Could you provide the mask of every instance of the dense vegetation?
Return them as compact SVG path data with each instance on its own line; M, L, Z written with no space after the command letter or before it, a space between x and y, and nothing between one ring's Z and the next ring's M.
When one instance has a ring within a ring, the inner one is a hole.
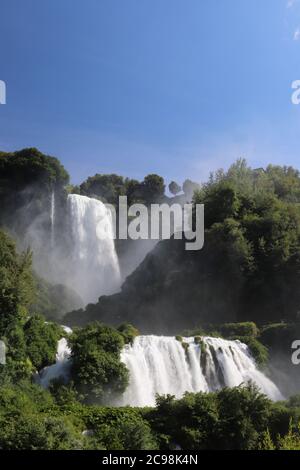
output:
M52 321L60 321L65 314L75 308L79 308L84 304L80 297L74 290L67 286L62 284L52 284L39 276L35 274L36 295L34 301L29 308L30 313L37 313L42 315Z
M141 181L129 178L125 178L119 175L113 174L96 174L85 181L79 186L69 186L69 191L83 195L98 198L105 202L115 205L118 205L118 196L127 196L128 200L128 204L139 203L143 203L147 205L157 202L172 202L174 198L168 198L165 194L165 183L163 178L156 174L149 174ZM175 196L183 191L181 200L191 200L194 192L200 188L200 185L188 179L183 182L182 188L173 180L168 187L171 194Z
M300 399L295 396L285 403L275 404L259 393L253 385L211 393L188 394L179 401L170 396L158 398L156 408L141 409L102 407L105 402L124 389L128 379L128 372L119 359L120 350L126 341L131 343L138 331L131 326L124 324L117 329L99 324L91 324L81 329L76 329L70 339L73 352L73 365L69 385L55 381L48 392L32 382L34 371L54 362L57 341L62 333L55 324L47 323L38 315L29 317L27 307L34 295L29 254L19 256L12 241L1 232L2 272L6 281L0 292L1 306L5 305L5 311L1 310L1 336L8 345L8 363L0 366L0 445L2 449L155 449L162 450L178 448L194 450L207 449L299 449L300 435L298 425L300 418ZM274 337L269 330L277 331L282 328L287 333L288 328L272 326L260 332L254 323L220 325L217 334L225 337L262 338L271 346ZM203 334L202 330L189 333Z
M96 402L111 401L114 394L119 394L123 392L127 386L129 377L128 372L124 364L120 362L120 352L125 343L123 335L118 331L108 326L97 324L91 324L86 327L75 331L71 337L70 341L72 352L72 375L74 379L75 386L87 402Z
M69 176L65 169L61 164L57 158L43 154L35 148L27 148L22 150L10 153L6 152L0 152L0 223L13 230L16 235L23 233L33 219L43 214L45 210L49 207L49 196L52 190L55 190L58 199L63 206L64 194L64 186L69 182ZM22 211L26 206L26 214Z
M119 195L127 195L130 202L185 201L193 197L194 203L205 203L205 248L198 252L185 252L183 240L172 240L159 243L138 268L126 280L121 293L100 299L99 303L69 313L63 320L77 326L68 340L73 350L69 383L54 381L48 390L43 390L35 381L37 370L54 363L58 340L65 334L54 320L61 320L63 313L80 305L81 300L63 285L52 285L32 272L32 254L30 250L19 251L11 237L0 230L0 337L7 347L6 364L0 364L0 449L175 449L300 449L300 398L296 395L285 402L272 403L252 385L210 393L187 394L179 401L170 396L158 397L156 408L115 408L108 406L127 387L128 371L120 359L120 352L125 343L130 343L138 333L133 324L144 332L164 332L198 336L209 334L247 342L260 367L265 365L286 391L300 392L299 375L290 360L290 344L300 336L300 293L298 287L300 279L300 174L292 168L270 166L265 169L251 169L241 159L226 172L218 171L201 187L188 179L181 188L175 181L168 187L174 198L165 198L165 182L159 175L148 175L140 182L115 175L95 175L77 187L67 187L68 175L57 159L44 155L34 148L12 153L0 153L0 225L20 237L32 219L48 211L51 191L55 190L62 221L67 190L115 203ZM22 212L25 206L29 211L24 218ZM50 218L41 221L46 228Z
M99 198L105 202L112 204L117 205L119 196L127 196L129 204L136 202L148 203L161 200L164 195L165 189L164 179L156 174L151 174L145 177L142 182L113 174L109 175L103 175L97 174L94 176L88 178L85 182L81 184L79 190L80 194Z
M153 325L160 331L177 332L180 328L195 327L201 324L243 321L254 321L260 325L273 322L299 322L300 292L298 288L300 280L300 173L292 168L268 166L266 170L251 170L242 159L232 166L226 173L218 172L194 194L194 202L205 204L205 245L201 251L185 251L185 240L167 240L160 242L135 271L126 279L121 294L101 299L98 304L88 306L86 310L68 315L66 320L74 324L100 319L106 322L115 322L114 318L121 318L134 324L144 331L153 331Z
M245 388L224 389L217 393L208 393L188 394L179 401L170 396L157 398L157 408L115 408L84 405L77 401L75 394L64 390L64 401L59 394L53 394L25 381L13 386L5 384L0 386L0 445L2 449L90 449L127 450L136 449L147 450L154 449L163 450L179 448L186 450L217 449L296 449L300 449L300 435L298 425L300 417L299 397L295 397L287 402L274 404L261 394L251 385Z

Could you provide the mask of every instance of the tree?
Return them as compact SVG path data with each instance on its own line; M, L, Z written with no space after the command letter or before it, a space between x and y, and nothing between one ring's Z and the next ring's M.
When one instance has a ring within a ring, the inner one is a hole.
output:
M147 202L145 203L151 203L159 201L164 195L165 189L164 179L160 176L156 174L150 174L145 177L141 187L143 199Z
M80 186L80 193L87 196L92 197L97 197L101 199L105 202L112 204L118 204L118 197L126 194L126 180L121 176L114 174L97 174L94 176L89 178L84 182Z
M39 315L34 315L28 320L24 326L24 331L26 346L26 352L34 367L39 370L48 365L55 363L55 359L57 348L57 343L62 335L62 330L57 324L46 323L43 317Z
M214 223L223 222L228 218L234 218L238 215L238 211L240 207L240 201L235 187L230 183L225 181L220 183L217 185L209 186L196 193L194 199L195 203L200 203L204 204L205 210L205 222L206 228L210 228Z
M183 184L182 188L185 195L188 199L192 199L194 192L199 190L200 189L200 185L199 184L194 182L189 179L186 179Z
M69 175L56 157L45 155L35 148L27 148L19 151L10 153L0 152L0 223L4 226L9 228L21 238L22 238L28 227L38 216L42 226L47 230L51 219L44 216L49 212L49 206L51 198L51 193L55 191L55 197L57 208L64 204L66 195L64 191L64 186L69 182ZM58 212L56 215L58 220Z
M173 194L175 196L182 190L181 186L178 185L175 181L171 181L171 182L168 187L171 194Z
M94 323L74 332L70 340L72 352L72 377L79 392L82 393L87 401L92 402L106 399L124 391L128 383L129 375L127 368L120 360L120 353L124 343L123 336L113 328L98 323Z
M7 184L15 190L21 190L28 186L35 184L40 185L45 185L51 188L55 185L64 185L68 183L69 179L69 175L57 158L43 154L37 148L26 148L19 151L13 152L12 153L0 152L0 163L1 185L2 189Z
M34 283L31 268L32 257L31 253L27 251L21 254L17 254L15 243L2 231L0 231L0 335L6 335L9 331L26 318L27 308L32 302L35 294Z

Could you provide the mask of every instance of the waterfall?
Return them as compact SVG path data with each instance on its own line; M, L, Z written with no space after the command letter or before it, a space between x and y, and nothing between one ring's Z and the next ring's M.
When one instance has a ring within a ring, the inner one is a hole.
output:
M129 385L121 400L121 405L142 406L155 406L155 394L171 394L178 398L182 397L185 392L206 392L218 390L225 386L232 387L251 381L255 383L261 391L275 401L284 399L275 384L257 369L255 362L247 346L239 341L230 341L219 338L201 337L201 344L197 344L194 338L184 338L182 343L173 337L157 336L137 336L132 345L126 345L121 354L121 359L130 371ZM185 349L184 344L188 345Z
M51 248L55 247L54 246L54 235L55 217L55 195L54 191L52 191L51 196L50 214L51 228Z
M181 398L185 392L211 392L219 390L224 387L233 387L253 381L261 391L275 401L284 399L277 386L258 369L247 345L238 341L230 341L219 338L201 337L201 345L192 338L183 338L183 344L173 337L148 335L136 337L132 345L126 345L121 352L121 360L127 367L130 374L129 384L121 399L116 403L119 407L127 405L140 407L147 406L154 406L156 394L164 395L169 394L173 395L177 398ZM69 377L71 352L66 339L62 338L58 343L56 363L43 369L39 375L39 382L43 387L48 387L51 380L61 377L67 381ZM184 342L188 347L183 347Z
M113 233L112 215L109 209L99 200L74 194L68 195L68 211L71 228L72 239L72 243L68 277L66 282L72 286L85 302L96 302L100 295L113 293L120 287L120 272L118 259L115 248Z
M49 387L51 380L56 379L63 379L66 383L69 379L70 367L70 360L71 350L68 344L67 339L63 337L58 341L56 357L56 361L53 365L43 368L39 373L37 381L41 386L45 388ZM63 328L67 334L71 334L73 332L69 327L63 326Z

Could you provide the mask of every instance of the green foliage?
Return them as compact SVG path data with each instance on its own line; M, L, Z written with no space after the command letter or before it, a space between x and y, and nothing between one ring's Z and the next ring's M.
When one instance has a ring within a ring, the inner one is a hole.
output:
M165 187L164 180L161 176L154 174L150 174L145 177L143 182L142 182L141 186L143 197L143 198L148 204L154 202L158 202L163 196L165 191Z
M14 190L23 190L26 186L34 184L48 185L52 187L57 184L66 184L70 177L57 158L43 154L35 148L26 148L12 153L0 152L0 172L1 176L0 181L1 190L4 192L5 185L13 182L14 186Z
M104 406L125 390L129 378L127 368L120 362L120 352L125 343L132 343L138 332L129 322L116 329L97 323L75 331L70 339L72 350L72 382L65 384L55 381L47 392L31 383L33 371L54 362L57 342L62 333L55 325L45 323L41 313L53 318L70 308L71 297L62 286L51 286L41 280L37 281L37 298L31 270L31 252L18 254L12 239L0 231L0 335L8 347L7 364L0 366L0 448L7 449L166 449L180 448L188 450L213 449L299 449L300 398L296 395L286 402L272 403L252 385L210 393L187 394L179 401L170 396L158 397L156 409L109 408ZM180 241L157 245L154 254L150 254L136 274L131 275L121 294L105 299L105 313L110 322L120 318L120 312L135 325L135 317L152 329L156 323L153 319L156 314L158 329L164 320L168 328L178 328L178 320L186 327L211 322L210 333L230 339L239 339L248 345L257 363L262 366L268 360L268 351L290 351L292 339L298 338L300 262L300 172L289 167L269 166L265 169L250 169L244 160L239 160L226 172L218 170L202 188L187 179L183 186L184 195L205 204L206 240L204 249L199 253L186 253ZM42 154L33 148L12 154L0 153L0 203L9 213L28 202L33 204L35 214L43 210L51 189L62 189L69 177L57 160ZM157 175L149 175L141 182L114 175L96 175L77 187L67 187L67 191L81 193L115 203L119 195L127 195L130 203L139 201L149 203L162 200L165 188L163 179ZM204 354L203 329L191 333ZM97 306L90 306L90 310L97 318ZM261 326L263 322L276 320L276 324ZM186 350L188 346L181 337L176 336ZM111 317L110 301L117 318ZM92 432L86 436L81 433L86 428ZM174 182L173 194L178 192ZM259 328L249 319L258 322Z
M94 406L83 406L76 402L76 391L71 387L64 386L56 387L54 383L50 389L55 398L55 402L49 392L27 382L22 382L16 386L7 385L0 387L0 445L2 449L27 449L31 450L40 449L48 450L73 449L144 450L157 449L156 441L149 424L142 414L142 410L127 408L113 408ZM91 430L90 435L84 436L82 432L87 429Z
M259 450L275 450L276 448L273 442L268 429L262 433L261 441L259 444Z
M31 253L29 252L18 254L14 243L4 232L0 232L0 337L4 342L6 346L7 358L7 366L0 371L0 375L5 376L10 376L17 380L23 377L28 377L32 372L32 365L27 355L26 346L26 342L23 329L27 316L27 309L34 297L34 283L31 268Z
M299 209L300 193L300 180L299 173L291 168L269 167L265 170L252 170L247 166L245 161L240 160L229 169L227 173L220 172L212 176L210 181L195 195L195 202L205 203L205 215L206 227L210 229L207 235L210 244L210 234L215 239L217 235L228 232L228 219L234 220L236 226L235 231L240 249L240 260L231 258L231 264L237 265L242 260L244 282L240 288L240 311L245 318L257 319L255 312L264 310L264 318L270 318L274 320L279 316L295 318L300 299L296 293L296 289L298 276L300 232L300 213ZM233 239L227 238L225 250L231 249ZM275 301L274 292L280 292ZM234 230L231 222L231 232ZM214 230L217 224L218 230Z
M63 416L52 416L53 405L53 401L49 392L45 391L38 386L30 384L27 382L22 382L16 386L7 385L0 388L0 447L5 450L17 450L26 449L30 450L41 449L49 450L54 449L76 449L84 446L81 434L80 429L76 429L71 418Z
M157 432L161 448L169 449L176 445L185 450L220 449L233 449L237 450L257 448L261 433L267 429L269 415L272 404L267 398L260 394L254 386L250 385L246 387L239 387L232 389L224 389L219 392L206 394L202 393L192 394L188 393L179 401L169 396L165 398L160 397L157 402L157 407L147 414L151 427Z
M255 323L253 322L242 322L238 323L228 323L221 325L218 327L220 331L222 336L225 338L227 338L235 336L243 336L252 337L254 338L258 336L259 331Z
M76 389L73 382L69 382L67 385L63 379L59 378L51 381L49 388L49 390L56 403L61 406L69 405L68 406L77 404L77 401L82 400Z
M279 436L277 445L279 450L300 450L300 422L296 430L294 428L291 421L290 423L289 430L287 434L283 436Z
M125 366L120 360L120 354L121 350L124 345L124 339L121 333L110 327L95 323L74 332L70 339L72 354L72 377L78 390L85 398L89 402L108 400L116 394L123 392L127 386L128 380L128 372Z
M254 321L259 325L277 322L295 323L300 317L300 292L298 287L300 280L300 172L289 167L269 166L265 169L251 169L244 160L239 160L226 172L221 170L211 175L209 181L194 191L193 203L205 203L205 243L203 249L196 252L186 252L184 240L165 240L158 244L137 269L126 279L121 293L108 299L102 299L94 307L88 307L83 314L74 312L74 323L99 319L116 325L120 320L130 322L146 331L161 332L162 327L170 334L175 334L180 329L192 328L198 323L204 324L211 323L217 325L225 323ZM141 200L146 197L140 192ZM250 336L243 332L240 336Z
M38 315L35 315L29 319L24 326L24 332L26 347L26 353L34 367L39 370L48 365L55 363L55 360L58 340L63 336L63 331L57 324L45 323L44 318Z
M277 437L272 439L269 430L265 431L262 435L261 444L260 442L259 449L262 450L300 450L300 423L297 427L293 425L292 420L290 421L288 432L283 435L277 435Z
M127 196L129 204L132 204L136 202L142 202L149 204L158 200L164 195L165 187L163 178L155 174L147 175L142 182L132 179L127 178L114 174L97 174L94 176L89 178L80 185L80 194L98 198L105 202L115 205L117 205L119 196ZM78 192L78 188L74 188L74 191Z
M134 340L134 338L140 334L138 330L132 325L128 323L123 323L125 324L120 325L117 330L120 332L124 339L125 344L132 344Z
M14 326L26 316L26 309L33 299L34 295L34 286L31 268L31 252L25 252L20 255L18 254L14 243L4 232L0 231L0 335L7 335L9 331Z
M298 418L294 416L296 409L290 408L289 403L272 403L251 384L246 387L227 388L215 393L186 393L182 399L176 400L171 396L157 397L157 406L153 408L144 408L89 406L80 404L74 387L53 383L50 389L51 393L27 381L20 381L17 385L5 384L0 385L0 445L2 449L94 449L117 450L146 450L157 449L163 451L180 447L183 450L204 450L288 449L299 449ZM297 407L298 417L300 411Z
M182 187L178 185L175 181L171 181L168 187L171 194L175 195L175 197L177 193L181 192Z
M38 276L35 276L36 280L36 294L35 299L29 309L31 314L40 314L49 320L60 320L66 312L72 311L73 309L82 307L83 302L79 295L69 287L61 284L57 284L53 285Z
M69 176L65 169L56 158L49 156L43 154L34 148L29 148L11 153L0 152L0 223L7 227L11 227L21 237L33 219L49 210L50 198L50 193L55 190L57 203L59 200L63 203L65 199L64 186L68 182ZM43 223L47 224L47 220Z
M36 315L28 318L28 310L35 297L35 284L31 269L31 252L26 252L21 255L17 253L14 243L4 232L0 232L0 337L5 342L7 364L0 369L0 380L7 380L18 381L22 379L31 377L33 371L55 362L57 342L62 333L61 329L55 324L46 324L43 317Z
M210 187L204 187L203 190L196 194L195 200L204 204L205 206L205 215L206 227L209 228L215 223L219 222L223 222L227 219L237 217L240 206L240 203L236 189L233 185L227 182L223 182L218 185Z
M183 184L182 189L186 197L191 201L195 192L200 190L200 186L199 184L194 182L189 179L186 179Z
M255 386L250 385L246 388L223 389L218 393L219 415L222 422L220 433L223 437L223 449L255 449L261 433L267 426L270 407L270 402L267 398L260 394Z
M289 407L293 408L296 407L300 408L300 394L298 394L290 397L287 403Z
M156 440L149 424L143 416L142 410L131 408L112 408L90 407L84 411L86 426L94 432L94 442L96 442L96 447L101 447L108 450L147 450L158 449Z
M117 204L119 196L126 195L126 180L121 176L114 174L97 174L94 176L89 178L84 182L80 186L80 194L86 195L92 197L97 197L106 202L113 204Z

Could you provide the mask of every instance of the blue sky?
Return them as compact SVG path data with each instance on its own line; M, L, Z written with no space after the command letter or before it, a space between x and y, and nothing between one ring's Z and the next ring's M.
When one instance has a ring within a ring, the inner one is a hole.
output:
M0 150L13 150L29 146L38 147L41 151L59 157L69 171L73 182L78 183L89 175L112 172L138 178L155 171L168 180L174 179L181 183L187 176L198 181L205 181L210 170L225 167L242 155L255 167L273 163L292 165L300 168L299 150L300 132L300 107L291 103L291 83L300 77L300 0L291 0L0 0L0 78L7 84L7 105L0 105Z

